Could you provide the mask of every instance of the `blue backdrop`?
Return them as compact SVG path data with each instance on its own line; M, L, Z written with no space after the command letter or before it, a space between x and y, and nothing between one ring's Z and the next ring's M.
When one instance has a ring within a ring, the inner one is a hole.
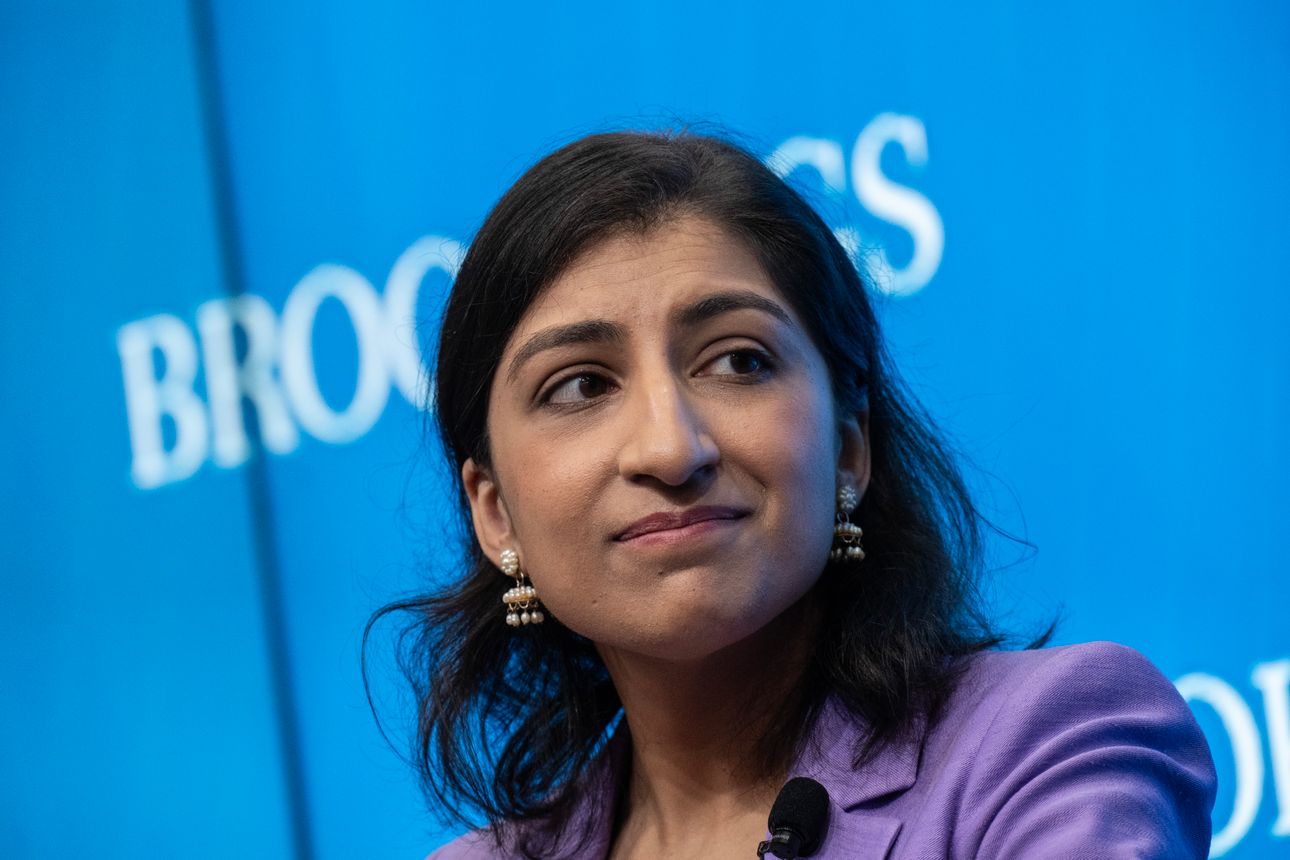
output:
M1112 638L1142 650L1176 681L1207 731L1220 772L1214 856L1281 857L1290 845L1290 635L1286 621L1290 392L1290 253L1290 12L1283 3L856 3L609 6L582 2L490 8L405 2L11 3L0 5L0 219L3 529L0 545L0 854L10 857L113 856L419 857L449 836L422 807L407 768L381 739L359 677L359 637L370 610L422 582L453 547L445 531L441 473L420 446L422 356L454 265L492 202L539 155L591 129L716 120L733 128L807 191L875 274L899 364L968 458L986 511L1038 548L1030 557L1000 542L992 591L1005 618L1023 629L1061 609L1060 641ZM397 740L408 728L382 632L374 650L375 692Z

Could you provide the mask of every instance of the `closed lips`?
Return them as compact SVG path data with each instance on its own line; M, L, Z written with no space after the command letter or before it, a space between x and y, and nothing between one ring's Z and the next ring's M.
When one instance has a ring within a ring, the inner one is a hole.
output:
M615 536L616 541L625 541L650 533L681 528L701 522L712 520L729 520L741 518L747 514L746 510L728 507L703 507L675 513L656 513L637 521Z

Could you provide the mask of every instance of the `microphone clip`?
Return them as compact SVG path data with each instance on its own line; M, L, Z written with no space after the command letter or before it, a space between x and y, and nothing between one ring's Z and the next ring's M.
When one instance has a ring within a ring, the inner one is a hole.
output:
M790 828L779 828L769 839L760 842L757 849L758 860L764 860L766 854L768 853L782 860L792 860L798 857L801 848L802 838L797 832Z

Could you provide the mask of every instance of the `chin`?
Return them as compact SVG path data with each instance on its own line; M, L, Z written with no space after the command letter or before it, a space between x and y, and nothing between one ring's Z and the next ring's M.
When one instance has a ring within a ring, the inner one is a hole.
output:
M674 662L692 662L705 659L754 636L782 614L783 609L774 607L746 607L741 611L727 604L678 607L665 611L660 607L658 612L646 618L627 618L613 631L602 631L602 637L588 636L594 641L622 651Z

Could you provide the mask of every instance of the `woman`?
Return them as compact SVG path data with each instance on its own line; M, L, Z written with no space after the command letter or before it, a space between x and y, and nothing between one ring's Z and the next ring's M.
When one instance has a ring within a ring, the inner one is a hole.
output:
M975 602L982 524L950 457L891 369L861 278L830 230L796 193L751 155L724 141L689 134L617 133L587 136L541 160L498 201L464 259L445 313L439 349L435 407L468 528L467 571L443 592L392 606L415 614L405 664L420 696L417 761L431 796L462 819L481 815L487 825L438 850L431 857L751 857L765 836L768 810L789 776L810 775L829 793L829 816L815 857L1202 857L1207 853L1214 774L1205 740L1173 687L1137 653L1108 643L1007 653Z

